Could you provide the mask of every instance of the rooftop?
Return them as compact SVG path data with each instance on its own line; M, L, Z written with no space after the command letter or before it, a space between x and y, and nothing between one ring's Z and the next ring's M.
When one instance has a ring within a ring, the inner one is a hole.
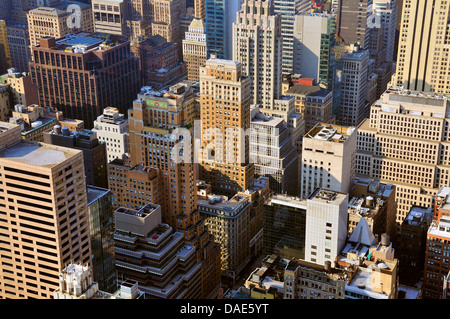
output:
M0 158L10 160L16 162L20 162L33 165L45 167L53 167L59 164L73 156L81 152L73 149L34 142L22 141L8 148L0 151Z
M319 188L312 193L308 199L308 201L310 200L333 204L338 205L349 195L347 194L338 192Z
M54 50L62 51L79 54L84 54L91 50L98 51L105 51L118 45L128 41L125 37L96 32L87 32L82 31L75 33L71 34L67 34L63 37L55 39L55 45L49 43L51 49ZM45 37L41 39L50 39L53 37ZM37 47L41 47L39 43Z
M144 218L153 213L159 206L160 205L150 204L150 203L138 209L129 209L121 207L116 210L116 213L120 213L133 216Z
M342 126L330 124L319 123L310 130L305 136L305 138L309 138L326 141L338 143L343 143L357 130L353 127Z
M87 197L88 205L100 198L108 194L111 191L108 189L106 189L90 185L87 185Z
M301 198L283 194L275 194L264 204L269 205L273 204L271 203L298 208L306 210L307 202L307 200Z
M431 208L424 208L416 206L412 206L408 214L405 218L403 222L413 226L417 226L431 221L432 217L432 212Z
M232 198L228 200L224 197L220 195L212 195L207 199L203 199L199 198L197 202L199 209L203 213L211 214L216 215L218 212L225 217L235 217L240 214L243 210L243 208L249 205L249 201L246 197L236 194ZM212 213L209 209L213 209Z
M305 95L312 96L325 97L329 95L329 94L333 91L324 89L318 86L313 86L301 84L296 84L290 88L289 89L285 94L288 95Z

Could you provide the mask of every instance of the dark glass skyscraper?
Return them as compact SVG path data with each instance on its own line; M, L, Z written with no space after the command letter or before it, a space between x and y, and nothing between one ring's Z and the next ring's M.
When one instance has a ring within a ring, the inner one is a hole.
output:
M87 193L90 233L91 248L93 258L92 263L93 275L94 279L99 285L100 290L109 292L113 292L117 290L116 273L114 261L114 240L113 211L110 194L110 190L92 186L87 186Z
M263 254L268 255L275 254L283 258L290 259L294 257L298 259L304 259L305 255L306 217L306 200L279 194L274 196L265 203L264 208L264 213Z

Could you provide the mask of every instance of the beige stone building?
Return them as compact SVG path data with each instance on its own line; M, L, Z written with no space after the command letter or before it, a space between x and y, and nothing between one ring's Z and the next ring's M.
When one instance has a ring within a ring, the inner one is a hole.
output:
M38 92L37 87L33 82L31 77L29 73L20 73L13 68L8 70L8 73L0 75L0 85L4 85L9 86L10 97L11 101L11 107L17 104L28 106L34 104L39 104Z
M215 59L210 59L200 68L201 124L201 141L202 149L199 162L199 178L211 184L214 192L226 195L233 195L250 187L254 178L254 165L249 162L249 138L245 134L245 130L250 128L251 115L250 104L251 95L250 88L250 78L243 75L242 63L234 61Z
M207 199L199 198L197 202L199 211L214 239L220 245L221 251L221 262L222 276L234 284L238 276L250 260L250 222L251 203L248 197L245 197L237 194L229 199L225 196L219 195L212 195Z
M11 111L11 103L10 99L9 86L7 85L1 85L0 83L0 121L4 122L9 120L9 116Z
M206 48L206 33L204 20L200 19L194 19L189 26L188 32L185 33L185 39L182 41L183 45L183 60L186 62L188 71L188 81L195 81L199 80L200 66L204 65L206 62L207 53Z
M151 25L152 35L160 35L165 38L169 42L173 42L179 45L181 54L182 37L181 32L181 21L186 15L186 0L151 0L152 10L152 21Z
M152 9L151 4L149 0L129 0L126 7L127 15L127 36L129 40L133 43L140 38L146 38L151 36Z
M432 0L421 1L405 0L403 6L397 63L397 70L393 80L393 84L414 91L420 91L442 93L446 94L450 93L450 72L448 54L448 46L450 42L450 30L447 26L450 16L450 3L445 0L430 1Z
M272 109L274 100L281 98L282 68L281 56L282 52L281 21L281 15L274 13L274 9L272 1L251 0L245 0L242 4L241 9L236 15L236 21L233 25L233 60L242 62L242 66L243 74L251 79L251 86L252 104L260 104L262 111Z
M1 149L0 154L1 176L0 243L2 250L0 273L0 299L9 298L13 299L24 298L50 299L55 289L59 288L59 274L69 262L81 263L91 265L91 249L89 237L89 217L87 211L87 198L84 174L83 155L81 151L34 142L21 141L20 132L16 126L1 125L5 128L0 134Z
M0 20L0 73L3 73L7 71L7 69L11 68L12 66L11 56L10 51L8 37L7 32L7 28L5 20Z
M206 19L205 0L195 0L194 3L194 14L196 18L202 19Z
M28 12L27 15L30 43L31 47L39 45L39 39L43 37L51 37L60 38L72 33L79 31L94 32L92 11L91 6L80 2L72 1L68 1L62 4L52 7L39 7ZM72 13L68 8L71 4L81 8L81 17L72 19Z
M126 9L127 1L125 0L93 0L91 4L92 4L92 8L94 29L95 32L100 32L125 36L127 35L127 13Z
M348 193L351 187L355 174L356 152L356 142L357 136L355 128L328 124L319 123L304 136L302 148L301 195L302 198L308 198L311 193L318 187L344 193Z
M296 112L302 114L306 126L304 130L308 131L314 127L318 123L334 123L334 118L332 114L333 98L333 92L322 88L318 86L313 86L301 84L296 84L289 88L284 94L287 96L291 96L295 97L295 108Z
M396 220L399 227L413 205L424 207L430 207L434 196L438 191L440 186L450 184L449 154L450 150L449 116L450 112L450 106L448 100L450 96L421 93L393 87L386 91L381 97L371 108L370 118L363 121L358 128L358 134L356 172L358 176L377 178L383 183L390 183L396 185L397 216Z

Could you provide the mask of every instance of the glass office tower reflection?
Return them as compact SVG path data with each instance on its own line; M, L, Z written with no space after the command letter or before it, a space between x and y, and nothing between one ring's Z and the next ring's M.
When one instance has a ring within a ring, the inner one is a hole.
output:
M304 259L305 253L306 214L306 200L295 197L285 195L277 194L267 201L264 206L264 222L263 245L263 254L268 255L275 254L283 258L290 259L294 257L298 259Z
M114 241L113 236L114 232L113 217L113 210L111 202L111 194L110 190L92 186L87 186L88 208L90 228L91 245L92 255L92 264L94 280L99 284L99 289L103 291L112 292L117 291L116 272L114 260Z

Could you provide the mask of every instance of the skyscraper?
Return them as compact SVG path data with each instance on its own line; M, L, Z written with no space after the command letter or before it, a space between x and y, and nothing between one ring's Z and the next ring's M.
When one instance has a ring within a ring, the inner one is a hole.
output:
M282 48L281 25L281 15L274 13L272 1L250 0L244 0L240 10L237 14L236 21L233 25L233 60L241 62L242 65L243 75L251 78L251 90L253 98L252 104L260 104L262 110L268 109L272 109L273 101L281 96L281 84L282 80L281 59Z
M368 85L369 71L369 51L365 50L365 51L357 49L345 53L342 59L342 87L340 100L339 121L342 125L353 126L359 125L363 120L369 116L370 104L367 100L367 93L369 89Z
M30 62L30 71L33 81L39 88L40 105L54 107L63 112L65 117L83 120L86 128L92 128L95 119L102 114L104 108L111 106L118 108L121 113L125 114L139 89L140 83L137 60L130 53L130 42L120 36L81 32L74 35L57 39L52 37L40 39L40 45L33 47L33 62Z
M165 38L168 42L172 42L176 44L181 55L182 38L180 20L186 16L186 0L151 0L152 10L152 21L151 25L152 35L160 35Z
M304 135L303 141L301 183L301 198L307 198L319 187L337 192L348 193L351 187L355 173L356 151L356 142L357 134L354 128L320 123Z
M232 37L232 26L236 19L236 13L239 11L242 0L205 0L206 16L205 23L206 21L207 45L207 59L211 58L211 54L214 54L216 58L223 59L232 59L232 44L230 40Z
M6 73L8 69L12 67L11 61L11 57L7 32L6 22L4 20L0 20L0 74L2 74Z
M185 38L183 41L183 60L187 63L188 75L187 79L190 81L195 81L199 80L200 66L206 62L207 51L206 44L206 33L204 20L200 19L194 19L191 23L188 30L185 34Z
M450 93L449 67L448 54L446 46L450 43L450 32L445 26L449 20L450 10L450 2L443 0L429 1L431 0L421 1L404 0L399 42L397 65L397 71L392 84L414 91L420 91L442 93L446 94Z
M315 190L307 200L306 226L305 241L305 255L304 260L318 264L324 265L326 261L331 262L333 267L338 266L335 261L340 254L347 239L348 203L348 194L320 189Z
M122 36L127 36L127 13L126 9L127 5L127 0L92 0L92 8L94 31L98 32L121 35Z
M449 161L447 144L450 137L447 128L449 124L449 112L448 95L427 94L394 87L390 87L371 108L370 118L364 120L358 127L356 171L357 176L377 178L384 183L390 183L396 185L397 216L396 221L399 226L409 212L412 206L430 207L434 196L438 192L440 185L450 185L450 171L447 166Z
M332 49L335 44L336 22L336 14L329 14L306 13L296 15L294 19L292 36L293 40L291 51L292 51L292 73L299 74L303 77L314 78L316 82L323 87L332 90L335 77L335 57ZM283 46L283 58L286 53Z
M0 294L1 298L27 298L50 299L54 290L59 287L59 273L70 261L91 265L91 249L89 235L89 217L87 211L87 200L82 151L35 142L21 141L20 127L2 123L3 129L0 138L1 149L0 154L1 176L3 182L0 216L0 237L2 249L2 263L0 267L1 278L0 283L1 290Z
M294 24L296 15L310 11L311 7L311 0L274 0L273 3L274 9L274 13L281 14L281 23L282 47L282 74L290 74L294 73L294 45L295 41L293 36L295 27Z
M79 31L90 32L94 31L92 12L91 6L84 3L68 0L54 7L40 7L29 11L27 15L29 35L30 39L30 45L33 46L39 45L40 38L49 37L61 38L68 34L74 33ZM66 9L71 5L75 5L81 7L81 16L78 21L71 23L71 12Z
M182 233L162 222L160 205L148 204L138 210L121 208L115 210L114 217L116 230L114 235L116 268L119 282L133 280L139 282L139 289L146 293L146 298L159 299L195 299L202 298L201 269L201 262L196 259L196 248L188 244Z
M368 49L370 38L370 29L368 23L367 24L369 18L372 14L371 8L373 0L340 0L338 3L338 7L337 11L338 15L337 22L337 34L340 40L344 42L347 45L356 44L364 49Z
M94 122L94 127L92 131L96 133L99 141L106 144L107 164L117 158L124 159L128 157L128 145L127 122L123 114L120 114L118 108L108 107L103 110L103 114L98 117Z
M114 246L113 237L114 233L113 216L114 211L111 202L111 191L107 189L87 185L87 196L91 247L92 253L92 268L93 278L98 284L100 290L111 292L115 291L117 287L116 278L116 271L114 263Z
M244 131L250 128L251 79L243 75L243 68L240 62L216 59L209 59L200 70L201 104L201 138L202 152L200 156L199 168L200 179L212 184L213 192L226 195L233 195L248 188L254 180L254 167L249 160L249 140Z
M394 61L395 57L395 38L397 22L397 17L398 7L395 0L373 0L373 8L372 12L377 17L373 17L377 23L380 22L382 26L383 38L384 46L386 50L386 61Z

